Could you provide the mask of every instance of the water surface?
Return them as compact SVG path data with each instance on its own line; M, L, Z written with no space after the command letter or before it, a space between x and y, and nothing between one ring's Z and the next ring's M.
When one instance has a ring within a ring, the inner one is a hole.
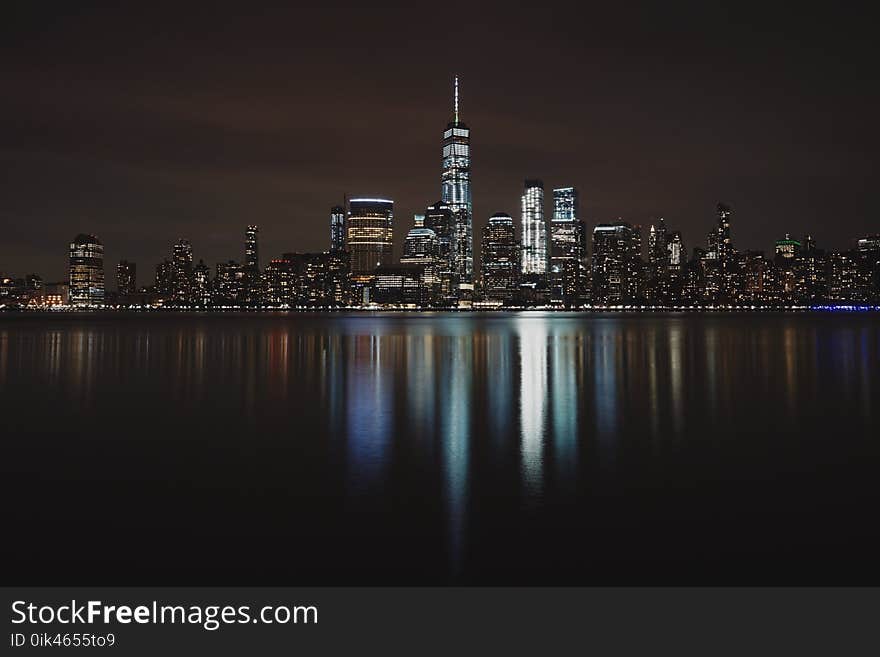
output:
M0 408L3 417L4 571L8 583L144 584L148 583L385 584L466 582L511 584L748 583L880 583L878 509L880 498L880 316L866 314L802 315L635 315L536 313L512 314L9 315L0 317Z

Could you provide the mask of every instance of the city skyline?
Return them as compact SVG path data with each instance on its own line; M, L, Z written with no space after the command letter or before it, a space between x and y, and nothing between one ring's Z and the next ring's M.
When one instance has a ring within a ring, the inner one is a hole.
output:
M203 258L195 266L192 243L183 237L172 247L172 257L157 264L154 285L136 285L136 262L120 259L117 265L117 292L130 296L149 291L167 304L216 305L219 293L229 303L287 305L289 290L301 287L286 278L321 274L317 289L299 291L312 303L372 303L371 294L382 302L435 306L493 300L483 289L495 289L495 299L507 304L580 306L586 303L692 303L745 302L745 288L751 301L795 301L795 279L800 278L799 302L873 300L876 294L878 232L853 238L855 249L827 253L816 247L815 237L805 233L801 243L789 232L775 242L773 258L766 258L762 249L736 250L730 229L733 208L719 201L716 206L716 221L703 243L695 240L690 261L681 231L668 232L664 216L645 227L624 220L596 223L592 230L593 258L587 245L589 226L581 217L579 190L570 186L553 188L546 198L542 179L524 178L518 230L504 227L505 212L495 212L485 224L481 258L475 257L470 166L470 130L460 117L460 86L457 74L453 80L451 120L443 131L440 200L413 216L413 225L408 231L394 230L394 199L373 197L351 198L329 208L328 242L321 251L287 250L260 268L258 224L247 224L243 265L232 259L216 263L213 280ZM104 244L95 234L79 233L70 245L67 281L72 306L100 305L105 299ZM4 300L46 280L33 271L25 278L0 272ZM806 281L802 255L812 258L809 287ZM54 283L42 295L55 300L60 291ZM865 291L851 298L860 275ZM767 276L774 291L765 296L763 289ZM395 247L403 231L406 235L400 254ZM518 271L507 271L515 252ZM345 271L346 281L327 281ZM230 286L239 291L230 296L221 292ZM509 289L502 292L497 282L505 280ZM490 281L484 286L483 267ZM768 272L771 260L778 271ZM18 291L16 280L26 285Z
M9 135L3 161L0 215L9 228L0 267L9 272L39 271L49 280L63 277L63 249L46 249L46 243L65 244L82 229L94 232L105 242L109 261L155 262L165 256L167 241L188 236L207 262L220 261L237 251L239 226L259 224L265 253L282 253L294 243L307 252L324 248L326 208L348 196L376 194L393 198L399 218L423 211L426 199L436 199L437 132L449 119L449 85L454 73L461 76L467 123L472 129L474 254L489 216L500 211L516 214L523 177L540 176L549 189L569 184L580 191L582 215L590 227L619 217L644 226L661 215L689 236L701 231L717 199L724 199L738 210L737 241L764 246L786 233L808 232L830 248L845 249L854 237L874 230L870 190L877 186L870 156L876 136L876 90L866 85L864 43L856 38L830 43L816 34L834 27L859 27L840 12L761 13L764 29L738 38L749 18L706 6L687 13L603 9L581 23L549 5L537 13L469 8L467 25L442 37L429 30L401 31L402 24L429 25L427 13L412 9L270 11L234 20L222 11L209 17L178 11L171 22L161 8L129 13L82 8L60 13L50 22L24 10L9 41L8 79L14 92L1 110ZM354 45L361 28L378 38L396 34L395 48L364 53ZM486 35L501 31L514 43L529 33L531 48L486 48ZM283 26L308 24L309 30L293 41ZM242 45L234 57L220 54L227 43ZM404 233L396 232L395 253L400 254ZM151 37L160 27L169 31L166 40Z

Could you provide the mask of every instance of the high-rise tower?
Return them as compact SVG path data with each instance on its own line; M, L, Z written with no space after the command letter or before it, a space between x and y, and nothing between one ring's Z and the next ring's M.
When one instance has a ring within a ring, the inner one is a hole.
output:
M104 250L103 245L99 239L93 235L87 234L78 234L70 244L69 257L69 298L72 306L89 306L102 305L104 300L104 277L103 260Z
M341 206L335 206L331 208L330 217L330 250L337 252L345 250L345 209Z
M379 265L390 265L392 260L393 242L393 201L389 199L375 198L356 198L349 201L349 210L346 222L346 245L351 254L351 272L355 279L372 276Z
M525 275L546 275L548 266L547 235L547 228L544 216L544 196L543 181L534 179L526 179L524 183L524 190L522 198L521 232L522 238L522 261L521 272Z
M555 303L573 304L584 290L587 277L587 231L585 223L579 219L578 192L572 187L553 189L554 210L550 230L550 265L551 301Z
M245 267L252 272L259 273L258 231L259 232L258 226L254 225L249 225L246 230L245 251Z
M455 229L455 273L459 280L459 285L468 288L473 282L472 201L470 183L470 173L469 128L460 120L459 107L459 85L457 75L454 82L453 107L453 121L448 124L443 134L443 149L441 187L441 203L448 206L453 215L453 221Z

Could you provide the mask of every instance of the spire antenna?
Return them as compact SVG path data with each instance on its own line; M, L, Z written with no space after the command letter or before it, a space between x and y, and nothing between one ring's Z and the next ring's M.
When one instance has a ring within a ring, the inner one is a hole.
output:
M454 80L454 122L457 124L459 121L459 82L457 74Z

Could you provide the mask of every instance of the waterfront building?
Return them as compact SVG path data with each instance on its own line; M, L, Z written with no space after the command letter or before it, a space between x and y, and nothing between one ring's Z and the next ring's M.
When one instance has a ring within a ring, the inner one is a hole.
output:
M405 264L393 265L384 265L377 268L370 287L370 300L375 304L411 307L417 307L423 304L424 293L422 283L422 269L419 265Z
M215 270L215 276L213 284L213 299L215 304L222 305L238 305L244 301L245 291L246 268L233 259L228 261L217 263Z
M198 264L193 269L191 295L191 303L203 306L210 305L212 301L210 271L209 267L200 259Z
M429 228L434 231L438 241L438 256L439 260L438 273L441 297L447 305L453 305L459 297L459 280L456 271L456 253L457 247L455 223L455 216L449 206L441 201L425 208L425 227Z
M330 217L330 251L345 251L345 211L344 207L336 205L331 208Z
M375 198L357 198L350 200L348 217L346 223L346 245L351 257L351 273L354 280L361 282L370 278L378 265L391 265L393 249L393 201L389 199Z
M136 283L136 264L122 259L117 265L116 272L117 292L120 297L129 296L137 292Z
M573 187L553 189L554 210L550 233L550 292L551 302L569 305L576 303L583 297L587 267L587 231L585 223L579 219L578 193Z
M543 181L536 179L525 179L524 184L524 189L521 202L521 273L527 277L542 277L546 276L548 265L547 234L547 228L544 216L544 196Z
M105 292L103 258L104 252L103 244L96 236L89 234L78 234L69 245L69 265L68 269L69 299L71 305L80 307L97 306L103 305Z
M865 300L865 289L860 283L861 279L858 255L856 251L832 252L828 258L827 281L827 300L834 302L859 302Z
M155 293L164 300L170 300L172 296L173 286L173 265L171 261L166 258L156 265L156 269L154 287Z
M247 225L245 233L245 251L243 285L244 302L252 305L262 303L262 285L259 258L258 238L259 228L255 225Z
M636 297L639 285L638 278L641 264L635 230L631 224L620 221L613 224L601 224L594 227L592 250L593 254L592 267L593 295L594 303L609 305L631 303Z
M438 302L440 297L440 278L441 260L439 254L439 240L434 230L425 226L425 215L417 214L414 218L414 226L408 233L404 243L403 254L399 262L404 265L413 265L421 267L421 284L422 288L421 305L432 305Z
M440 203L448 207L452 217L452 223L454 230L453 271L460 289L471 292L473 288L473 245L470 144L470 132L468 126L460 120L459 101L459 79L455 77L453 95L453 119L443 132L442 151L441 196Z
M172 248L172 299L179 304L190 304L192 295L192 277L193 255L192 247L188 240L182 238Z
M514 219L508 213L494 213L483 230L481 250L482 291L484 299L509 303L515 300L519 284L519 275L521 263L520 249L515 233Z

